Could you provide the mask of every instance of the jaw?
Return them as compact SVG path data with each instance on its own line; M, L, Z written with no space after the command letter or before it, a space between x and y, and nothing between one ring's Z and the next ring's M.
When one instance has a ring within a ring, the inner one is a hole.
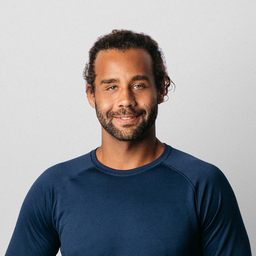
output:
M149 123L144 119L142 119L139 123L138 117L135 121L131 121L131 123L127 122L124 123L119 121L114 120L106 125L102 125L102 138L108 138L108 141L112 139L115 141L126 142L131 142L136 143L136 141L148 140L148 136L154 138L155 136L155 122Z
M155 128L155 122L150 129L136 137L134 137L134 129L132 126L128 125L122 129L122 134L117 134L117 136L112 134L103 127L101 125L102 135L102 145L106 145L112 149L113 150L119 150L119 147L123 147L124 146L129 148L132 147L140 145L141 143L143 144L151 140L155 140L156 139Z

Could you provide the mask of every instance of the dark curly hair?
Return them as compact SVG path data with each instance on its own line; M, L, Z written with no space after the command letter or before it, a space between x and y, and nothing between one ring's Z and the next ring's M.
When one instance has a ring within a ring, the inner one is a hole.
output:
M89 53L89 61L86 65L83 73L84 78L90 86L86 89L93 93L95 92L95 60L98 52L102 50L115 49L123 51L133 48L138 49L143 49L147 51L150 55L152 59L153 71L154 78L157 90L164 93L164 95L167 95L169 86L174 84L168 75L166 69L164 61L164 57L162 51L158 48L158 43L149 36L142 33L140 34L132 31L126 30L114 30L109 34L98 38L98 39L90 50Z

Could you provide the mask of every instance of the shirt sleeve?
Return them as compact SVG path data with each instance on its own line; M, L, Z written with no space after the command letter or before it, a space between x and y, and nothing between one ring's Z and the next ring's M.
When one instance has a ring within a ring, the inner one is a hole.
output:
M208 176L205 180L201 180L201 184L198 188L199 215L202 232L202 247L204 256L211 256L215 255L224 256L251 256L251 252L248 238L236 199L233 191L225 176L223 174L218 168L212 167L208 174Z
M60 245L58 234L54 227L52 219L52 214L54 201L53 192L48 183L39 178L33 185L27 195L22 205L15 229L8 247L6 254L6 256L12 256L16 255L23 256L49 256L56 255L59 249ZM47 184L47 187L44 185Z

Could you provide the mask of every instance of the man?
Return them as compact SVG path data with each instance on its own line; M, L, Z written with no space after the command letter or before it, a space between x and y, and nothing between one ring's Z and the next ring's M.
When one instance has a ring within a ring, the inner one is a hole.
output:
M11 241L6 255L45 255L55 255L60 247L62 255L130 255L143 255L148 256L159 255L185 256L200 255L208 256L217 255L247 256L251 255L249 242L233 191L223 174L214 166L175 149L159 141L155 134L155 120L157 116L158 104L162 103L172 82L168 76L157 43L148 36L120 30L99 38L90 51L88 63L85 70L87 94L90 105L95 109L102 128L102 143L100 147L86 155L52 167L42 174L31 188L25 200Z

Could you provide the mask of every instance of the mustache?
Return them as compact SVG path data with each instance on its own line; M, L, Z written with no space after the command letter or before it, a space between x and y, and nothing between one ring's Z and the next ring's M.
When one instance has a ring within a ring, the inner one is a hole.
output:
M143 109L138 110L134 110L133 108L122 108L117 111L110 111L107 113L107 117L111 117L112 118L116 116L129 115L131 115L137 117L137 116L145 114L147 112Z

